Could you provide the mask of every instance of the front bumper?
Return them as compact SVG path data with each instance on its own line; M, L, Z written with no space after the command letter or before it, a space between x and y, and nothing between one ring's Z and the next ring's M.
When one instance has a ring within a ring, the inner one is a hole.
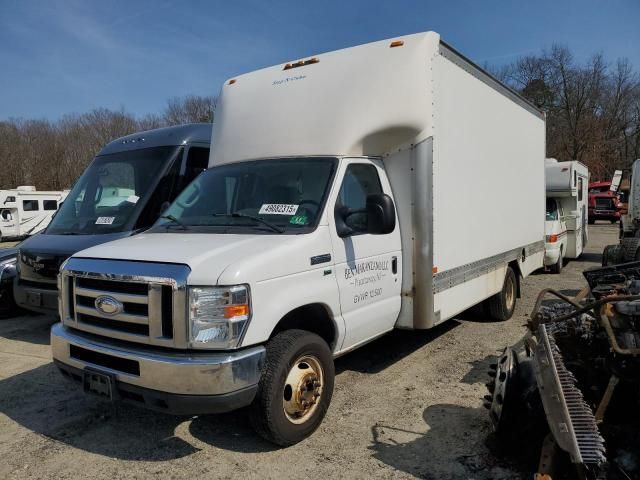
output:
M594 210L589 210L589 218L596 220L620 220L620 212L616 210L604 210L596 209Z
M40 313L47 314L58 315L58 292L56 284L53 284L51 288L39 288L20 284L18 276L14 281L13 292L16 304L22 308Z
M560 242L554 243L545 243L544 266L550 266L555 265L558 261L560 254Z
M82 371L88 367L109 374L115 378L116 398L152 409L175 414L195 414L218 413L234 410L249 405L255 396L265 357L265 348L261 346L235 352L187 352L136 346L123 342L113 341L73 330L58 323L53 326L51 332L51 342L54 361L66 377L79 382L83 379Z

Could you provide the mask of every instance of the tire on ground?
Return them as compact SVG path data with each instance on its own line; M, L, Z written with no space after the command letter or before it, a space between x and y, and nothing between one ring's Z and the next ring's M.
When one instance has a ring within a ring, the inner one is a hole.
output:
M489 314L494 320L503 321L510 319L515 309L517 292L517 279L514 270L508 265L501 291L486 300Z
M326 342L318 335L302 330L286 330L273 337L267 344L266 358L256 396L249 410L249 418L256 432L268 441L284 447L298 443L312 434L321 423L328 409L333 392L335 371L332 354ZM304 403L303 398L313 398L313 404L301 413L297 412L291 413L291 402ZM314 376L322 380L317 387L313 375L309 376L315 369L303 361L305 358L317 363L322 375ZM307 367L311 371L297 384L292 379L300 378L300 372L304 372ZM313 397L318 392L319 396Z
M560 249L558 261L553 265L550 268L551 272L555 274L560 274L562 270L563 266L563 262L562 247Z

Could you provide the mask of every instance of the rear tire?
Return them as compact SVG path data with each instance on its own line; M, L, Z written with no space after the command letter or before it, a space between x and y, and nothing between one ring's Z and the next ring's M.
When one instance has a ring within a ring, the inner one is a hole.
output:
M508 265L502 289L499 293L487 299L487 305L490 316L494 319L500 321L505 321L511 318L515 309L517 293L517 279L514 270Z
M257 433L267 440L280 446L285 447L298 443L312 434L321 423L328 409L333 392L335 371L332 354L326 342L318 335L302 330L288 330L278 334L267 343L266 359L255 399L249 409L250 421Z

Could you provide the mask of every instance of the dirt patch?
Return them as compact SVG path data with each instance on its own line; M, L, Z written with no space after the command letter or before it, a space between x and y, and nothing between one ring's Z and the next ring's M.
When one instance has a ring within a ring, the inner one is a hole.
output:
M492 323L479 312L469 312L428 332L396 331L336 361L337 377L334 398L325 422L311 438L289 449L278 449L254 436L243 411L222 415L187 418L158 414L128 406L116 407L84 395L60 376L50 360L48 330L55 319L45 316L27 316L0 321L0 458L0 478L58 478L201 478L291 478L302 477L337 478L515 479L529 477L516 466L494 457L485 443L491 427L481 400L485 392L486 371L504 346L516 342L524 333L524 326L538 291L547 286L574 293L585 285L581 273L585 268L599 264L603 245L616 242L617 226L597 225L590 227L591 242L581 260L569 262L561 275L533 274L523 284L523 296L511 321Z

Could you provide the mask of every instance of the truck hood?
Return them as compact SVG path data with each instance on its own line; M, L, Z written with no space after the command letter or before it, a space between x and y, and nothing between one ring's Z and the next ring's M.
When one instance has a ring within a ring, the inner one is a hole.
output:
M146 233L122 239L85 250L73 255L77 258L88 258L182 264L189 266L192 271L187 282L192 285L203 285L249 283L257 282L310 269L310 257L330 253L331 246L328 227L324 226L309 234L293 235L250 235L183 233Z

